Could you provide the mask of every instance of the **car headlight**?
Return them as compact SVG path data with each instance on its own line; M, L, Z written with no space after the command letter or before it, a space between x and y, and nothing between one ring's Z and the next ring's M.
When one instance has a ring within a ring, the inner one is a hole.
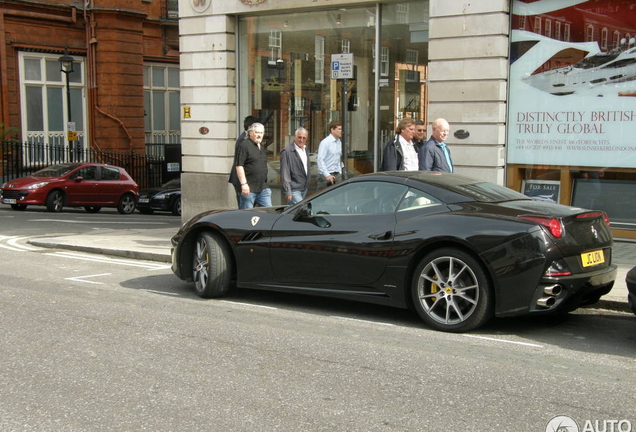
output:
M37 189L47 185L50 182L39 182L41 183L36 183L25 187L24 189L30 190L35 189Z
M164 200L169 198L171 194L169 193L161 193L157 195L156 194L154 198L158 200Z

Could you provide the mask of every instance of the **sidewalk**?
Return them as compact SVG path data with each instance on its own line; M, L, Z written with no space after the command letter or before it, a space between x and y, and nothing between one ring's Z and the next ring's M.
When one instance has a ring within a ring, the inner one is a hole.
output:
M175 228L150 229L108 230L102 230L83 235L38 238L29 240L28 243L41 247L65 249L138 259L171 263L170 250L170 239L176 232ZM615 284L611 292L603 297L594 307L631 312L627 302L627 290L625 282L626 273L636 265L636 242L615 240L614 247L614 263L618 264L618 272Z

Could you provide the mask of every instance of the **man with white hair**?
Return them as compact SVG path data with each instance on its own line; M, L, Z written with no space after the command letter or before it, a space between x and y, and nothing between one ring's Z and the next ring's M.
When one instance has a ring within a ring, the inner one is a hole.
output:
M248 137L239 143L236 148L235 163L237 174L241 188L239 198L239 209L253 208L254 206L267 207L272 206L271 197L271 190L267 184L267 156L265 150L261 145L264 135L264 126L260 123L253 123L248 129Z
M280 171L283 193L288 204L294 204L304 199L308 191L311 176L310 173L311 165L308 153L306 149L306 145L308 137L308 132L304 127L300 127L296 130L294 141L285 147L280 154Z
M419 170L453 173L454 169L450 151L445 144L445 140L448 136L450 131L449 124L444 118L438 118L432 124L432 137L418 150Z

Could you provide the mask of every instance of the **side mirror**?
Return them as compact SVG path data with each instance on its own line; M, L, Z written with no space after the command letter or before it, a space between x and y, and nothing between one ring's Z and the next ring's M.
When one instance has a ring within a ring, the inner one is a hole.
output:
M83 177L79 176L74 179L75 182L79 182L83 181Z
M293 219L295 221L300 221L309 219L312 217L311 204L312 203L308 203L301 205L296 212Z

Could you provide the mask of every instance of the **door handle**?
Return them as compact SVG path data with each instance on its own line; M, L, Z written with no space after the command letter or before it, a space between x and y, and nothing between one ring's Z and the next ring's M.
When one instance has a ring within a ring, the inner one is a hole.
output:
M382 233L369 235L369 237L375 240L388 240L392 238L392 231L390 230Z

